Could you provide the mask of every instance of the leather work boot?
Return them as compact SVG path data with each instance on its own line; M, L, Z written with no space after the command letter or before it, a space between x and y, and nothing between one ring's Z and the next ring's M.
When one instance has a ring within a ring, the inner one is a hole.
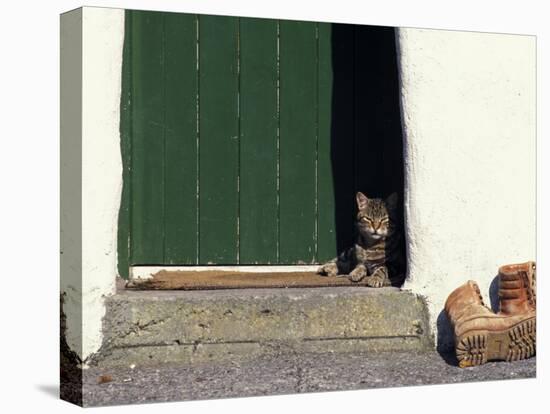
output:
M456 354L460 367L466 367L480 365L492 360L515 361L533 356L536 352L535 339L535 310L530 308L525 313L510 315L496 314L484 304L477 283L470 280L452 292L446 301L445 310L454 329Z
M524 313L536 308L536 267L535 262L530 261L525 263L504 265L499 268L499 314L510 315Z

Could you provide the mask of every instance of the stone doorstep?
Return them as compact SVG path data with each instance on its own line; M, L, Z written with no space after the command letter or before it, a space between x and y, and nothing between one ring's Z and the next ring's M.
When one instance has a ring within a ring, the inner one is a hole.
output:
M260 356L308 353L402 351L422 351L435 349L430 331L427 307L424 298L412 293L395 288L330 287L326 288L258 289L195 291L137 291L123 290L107 299L104 323L104 343L101 349L92 359L91 364L101 366L122 366L171 363L198 363L246 359Z

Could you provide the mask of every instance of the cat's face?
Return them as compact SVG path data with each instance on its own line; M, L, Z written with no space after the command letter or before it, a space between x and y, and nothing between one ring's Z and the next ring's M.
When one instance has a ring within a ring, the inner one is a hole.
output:
M358 191L356 198L358 209L356 224L359 232L363 238L374 241L386 239L394 233L396 226L396 214L398 194L394 193L385 199L375 198L371 199L367 197L362 193Z

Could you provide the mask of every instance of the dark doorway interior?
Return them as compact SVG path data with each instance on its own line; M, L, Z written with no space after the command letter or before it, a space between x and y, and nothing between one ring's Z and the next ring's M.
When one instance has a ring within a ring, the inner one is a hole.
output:
M332 31L333 93L332 111L331 156L333 171L337 244L339 252L348 247L354 242L355 193L360 190L370 197L385 197L394 192L398 192L401 202L401 217L403 213L403 190L404 184L402 132L400 111L395 28L341 24L333 24Z

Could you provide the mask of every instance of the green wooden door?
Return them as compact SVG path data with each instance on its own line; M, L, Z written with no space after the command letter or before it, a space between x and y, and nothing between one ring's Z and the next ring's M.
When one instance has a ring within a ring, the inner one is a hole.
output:
M338 150L339 158L351 160L342 169L340 182L350 183L345 193L347 206L343 212L336 212L334 181L331 155L333 118L333 79L332 24L324 23L136 11L127 11L123 63L121 138L124 167L124 184L119 223L119 271L126 276L130 265L267 264L309 264L322 262L337 255L335 216L344 214L351 235L353 211L353 146L343 142ZM353 70L352 50L340 60L339 66Z

